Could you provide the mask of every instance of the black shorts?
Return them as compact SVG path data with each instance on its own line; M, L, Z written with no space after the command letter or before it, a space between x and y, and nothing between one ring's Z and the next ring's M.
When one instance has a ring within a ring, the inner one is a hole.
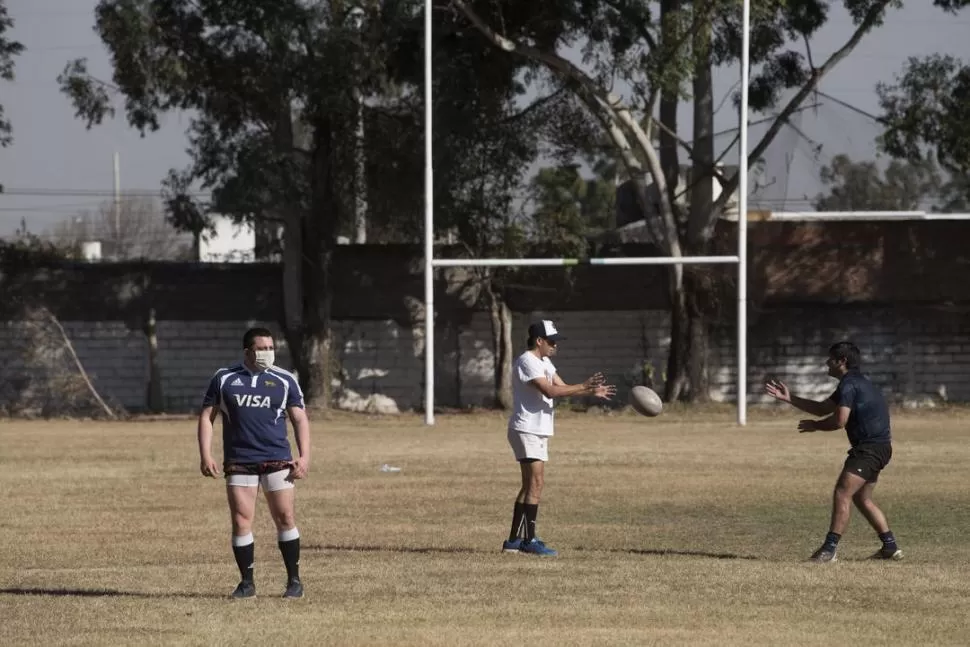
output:
M844 464L843 470L860 476L870 483L876 483L880 472L889 464L892 456L892 445L888 443L862 443L850 449Z
M224 473L227 477L232 474L256 475L263 476L263 475L291 468L291 461L281 461L269 461L258 463L240 463L228 461L224 463Z

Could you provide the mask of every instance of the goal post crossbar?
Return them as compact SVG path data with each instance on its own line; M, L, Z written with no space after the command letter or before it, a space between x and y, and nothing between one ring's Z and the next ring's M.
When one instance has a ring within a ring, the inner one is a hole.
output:
M578 258L528 258L506 259L491 258L485 259L431 259L431 267L523 267L527 266L540 267L545 266L550 267L588 265L600 265L604 266L619 265L675 265L698 264L738 264L740 260L738 256L697 256L693 257L615 257L582 259Z

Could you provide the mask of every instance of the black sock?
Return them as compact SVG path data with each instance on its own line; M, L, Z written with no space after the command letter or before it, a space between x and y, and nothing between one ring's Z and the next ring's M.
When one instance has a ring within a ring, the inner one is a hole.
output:
M883 550L887 552L891 551L894 552L897 550L896 539L891 531L887 531L878 535L883 545Z
M516 501L514 507L511 530L510 529L509 541L513 541L520 537L522 533L523 526L525 519L525 504L520 502Z
M232 548L236 563L240 573L242 581L247 582L253 582L254 576L254 542L250 533L247 537L233 537L233 544ZM237 543L247 542L249 542L243 545L237 545Z
M536 536L536 531L538 508L538 504L523 504L526 523L526 528L525 541L532 541Z
M288 580L299 579L300 542L298 530L296 528L279 533L279 538L278 545L283 558Z
M825 539L823 543L823 548L830 550L835 550L842 535L832 532L828 532Z

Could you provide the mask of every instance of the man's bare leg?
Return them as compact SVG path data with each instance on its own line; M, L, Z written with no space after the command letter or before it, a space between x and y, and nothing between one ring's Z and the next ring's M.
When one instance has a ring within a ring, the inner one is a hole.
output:
M227 485L227 494L232 526L232 549L241 577L240 583L231 596L238 599L255 597L254 574L254 540L252 531L258 487Z

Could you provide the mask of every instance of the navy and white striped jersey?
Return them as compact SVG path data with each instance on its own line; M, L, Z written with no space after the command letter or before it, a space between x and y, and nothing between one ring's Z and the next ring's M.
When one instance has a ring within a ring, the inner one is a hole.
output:
M304 397L296 378L292 373L276 367L253 373L243 363L229 368L220 368L212 378L203 399L202 407L216 406L221 413L223 424L223 448L225 461L240 463L258 463L266 461L293 460L287 433L285 410L291 407L304 408Z

